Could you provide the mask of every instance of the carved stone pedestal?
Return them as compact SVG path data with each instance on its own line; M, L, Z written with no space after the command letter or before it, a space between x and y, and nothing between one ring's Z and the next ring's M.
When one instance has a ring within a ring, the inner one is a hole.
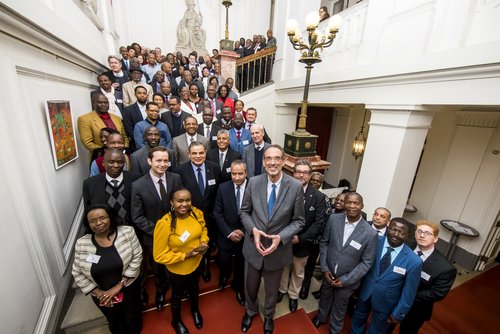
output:
M236 68L236 60L239 56L236 52L227 50L221 50L219 53L219 59L221 66L221 75L224 80L225 80L230 77L234 79Z

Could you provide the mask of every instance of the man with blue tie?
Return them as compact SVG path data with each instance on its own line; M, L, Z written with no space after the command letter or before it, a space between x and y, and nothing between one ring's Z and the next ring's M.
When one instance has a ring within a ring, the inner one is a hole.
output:
M408 236L409 224L404 218L393 218L388 226L387 236L379 237L375 261L371 269L362 280L359 296L352 320L351 334L362 334L365 329L367 319L371 310L371 321L366 334L384 333L390 325L395 325L404 320L413 303L420 280L420 276L422 268L422 260L404 242Z
M231 180L221 184L218 190L214 208L214 218L217 224L218 236L217 240L218 250L216 260L220 271L219 286L222 290L226 285L234 266L234 274L231 286L235 292L238 303L244 306L244 260L242 250L244 236L244 229L239 215L241 204L247 183L247 175L245 163L241 160L235 160L231 163L230 172Z

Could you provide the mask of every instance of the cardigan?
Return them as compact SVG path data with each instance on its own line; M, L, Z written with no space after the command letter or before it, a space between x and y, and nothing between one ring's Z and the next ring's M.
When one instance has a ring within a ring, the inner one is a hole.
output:
M122 276L129 278L126 286L129 286L139 275L142 259L142 249L132 226L118 226L114 245L123 262L123 269ZM92 262L86 260L90 254L96 254L96 248L92 242L92 235L89 233L77 240L75 247L75 252L72 273L77 284L84 294L88 294L98 287L92 277L91 272Z
M202 254L188 258L187 259L185 254L204 243L208 244L208 237L203 212L192 206L192 212L196 215L197 220L192 213L186 218L183 219L177 218L176 223L176 227L173 232L170 226L172 218L170 212L156 223L153 238L153 254L155 262L165 265L170 272L180 275L186 275L194 272L200 263L202 258ZM189 234L183 242L182 239L187 235L186 232Z

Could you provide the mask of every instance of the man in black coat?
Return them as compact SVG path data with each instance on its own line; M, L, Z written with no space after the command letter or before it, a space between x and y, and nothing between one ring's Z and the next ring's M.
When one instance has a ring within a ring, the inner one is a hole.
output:
M135 225L141 232L141 243L144 249L143 265L141 271L141 277L143 301L147 305L147 293L145 290L145 282L147 275L148 260L156 269L156 294L155 303L158 310L161 310L165 301L165 293L168 288L166 267L162 265L157 265L152 259L153 234L156 222L170 211L170 193L182 185L180 176L174 173L166 172L169 165L169 155L166 148L161 146L156 146L150 150L147 162L151 166L150 171L137 180L132 185L132 202L131 206L132 214L132 220Z
M215 199L220 178L220 168L214 163L210 161L206 161L206 152L205 147L200 141L193 141L188 148L189 161L174 168L173 171L181 176L183 184L191 193L192 205L203 211L209 237L209 245L210 249L205 254L203 262L203 269L202 277L207 283L211 278L211 273L209 267L209 258L210 252L214 247L217 234L216 231L216 225L213 216L213 211Z
M137 99L137 102L125 108L123 112L123 122L125 129L127 135L129 139L129 147L131 152L134 152L136 149L134 138L134 128L137 123L143 121L146 117L146 105L148 97L146 87L139 85L134 88L135 95Z
M131 225L131 202L132 182L138 178L138 174L122 171L125 164L125 157L122 151L115 149L108 149L104 156L103 164L105 169L105 173L101 173L86 179L83 183L83 197L85 211L91 204L100 204L104 203L108 204L118 217L127 225Z
M218 233L218 237L217 241L218 249L216 261L220 271L219 286L222 290L226 285L234 266L234 273L231 285L236 294L236 298L240 305L244 305L245 300L244 295L244 258L242 252L244 233L244 229L239 215L239 211L243 197L247 181L246 164L241 160L236 160L232 162L230 169L231 173L231 180L221 184L218 190L214 208L214 218L217 224Z
M202 135L206 137L209 141L209 148L212 149L217 148L217 135L221 127L213 122L214 117L210 106L202 111L202 115L203 123L199 124L197 132ZM201 103L208 103L208 101L204 101Z
M220 183L225 182L231 180L231 166L232 162L236 160L241 158L239 153L229 148L229 134L227 130L219 130L217 137L217 148L211 149L207 152L207 160L211 161L217 164L221 172L221 176ZM246 171L246 163L245 165L245 173Z
M173 139L174 138L186 132L183 125L184 125L184 121L190 114L181 110L181 99L177 96L172 96L168 101L169 111L165 112L161 115L160 120L161 121L166 124Z

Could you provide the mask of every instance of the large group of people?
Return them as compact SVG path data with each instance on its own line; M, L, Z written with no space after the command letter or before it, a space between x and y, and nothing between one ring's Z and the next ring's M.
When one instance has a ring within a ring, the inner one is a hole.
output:
M431 315L433 303L445 297L453 282L457 270L433 247L438 240L439 226L429 221L418 221L415 234L417 245L413 250L405 244L410 225L404 218L392 218L389 209L376 208L372 221L366 222L362 195L352 191L338 195L333 202L322 193L323 175L314 171L309 160L296 160L292 175L284 173L285 155L282 147L272 143L263 125L257 122L257 109L246 106L232 89L232 83L220 77L220 66L208 66L214 59L207 55L200 58L193 52L187 57L172 53L163 56L159 47L144 54L137 43L119 49L123 59L109 56L110 70L96 77L100 88L91 93L92 111L78 118L79 139L89 152L90 177L83 182L86 234L77 241L72 272L79 287L92 298L107 319L111 333L140 333L142 326L142 309L148 305L149 297L145 283L149 272L155 275L155 307L160 310L164 308L167 289L171 288L171 324L176 333L189 333L181 314L181 299L188 297L193 322L198 329L203 328L204 320L198 301L200 280L212 281L210 262L213 255L219 272L219 288L223 289L230 285L242 310L241 331L248 332L255 314L264 314L264 334L273 333L275 309L287 294L290 312L296 312L300 300L307 298L318 257L322 275L321 289L312 293L319 298L319 312L312 322L318 327L329 321L331 333L340 333L348 306L354 303L351 333L362 333L371 314L368 333L389 333L400 322L400 333L415 333ZM263 309L259 310L258 293L262 278L265 285ZM212 77L205 83L199 76L208 70Z

